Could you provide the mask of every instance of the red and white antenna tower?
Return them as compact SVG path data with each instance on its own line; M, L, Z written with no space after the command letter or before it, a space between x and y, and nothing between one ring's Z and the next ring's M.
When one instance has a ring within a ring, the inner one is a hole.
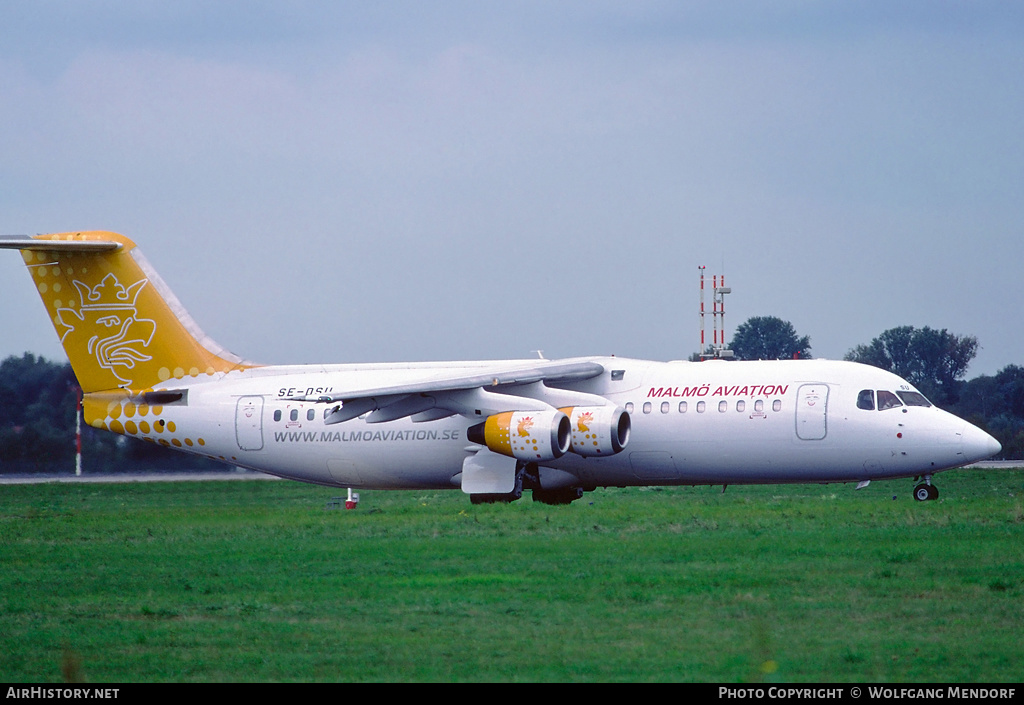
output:
M733 357L733 353L726 346L724 319L724 295L732 292L731 288L725 287L724 275L712 275L712 300L713 340L709 350L707 347L705 337L705 317L706 313L704 301L705 283L705 265L698 268L700 272L700 306L699 310L700 322L700 349L699 356L702 361L709 358L724 359ZM721 340L719 340L719 328L721 328Z

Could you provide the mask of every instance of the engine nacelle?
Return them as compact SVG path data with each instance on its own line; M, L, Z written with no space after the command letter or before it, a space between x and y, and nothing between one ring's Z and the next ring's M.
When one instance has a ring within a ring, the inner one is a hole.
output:
M593 457L613 455L623 450L629 439L631 427L630 415L622 407L602 406L600 407L568 407L560 409L569 417L571 424L571 451L586 457Z
M504 412L488 417L484 423L471 427L468 431L468 440L486 445L489 450L524 461L541 462L557 459L569 451L571 445L569 417L561 411L553 409L548 411L522 411Z

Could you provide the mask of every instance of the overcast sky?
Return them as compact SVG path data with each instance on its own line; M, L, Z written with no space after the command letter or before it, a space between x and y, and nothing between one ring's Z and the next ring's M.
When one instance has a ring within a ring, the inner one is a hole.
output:
M133 238L208 335L241 356L265 363L502 358L607 354L657 359L683 359L698 348L698 266L727 278L727 334L752 315L777 315L811 338L813 356L837 358L895 325L929 326L979 338L980 350L968 377L1024 362L1024 284L1024 5L1008 2L635 1L297 2L25 2L0 3L0 234L111 229ZM17 252L0 252L0 357L27 352L65 359Z

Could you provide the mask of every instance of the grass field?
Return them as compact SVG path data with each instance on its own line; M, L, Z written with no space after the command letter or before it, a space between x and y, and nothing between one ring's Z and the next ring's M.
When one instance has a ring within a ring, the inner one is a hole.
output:
M211 482L25 485L0 487L0 682L79 680L94 682L215 681L692 681L1019 682L1023 680L1024 470L964 470L939 475L940 501L921 504L910 499L911 481L880 482L856 492L852 485L657 489L600 490L567 507L531 503L473 506L462 493L364 492L358 510L327 510L326 502L340 491L286 482Z

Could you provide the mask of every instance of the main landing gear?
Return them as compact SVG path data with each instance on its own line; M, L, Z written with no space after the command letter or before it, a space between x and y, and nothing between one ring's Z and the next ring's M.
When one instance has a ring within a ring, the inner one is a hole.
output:
M518 461L515 484L512 492L503 494L471 494L470 499L472 504L509 503L519 500L524 489L532 490L532 500L551 505L566 505L581 498L585 492L581 487L569 487L543 490L540 485L538 466L534 463L528 463Z
M937 499L939 493L937 487L931 484L931 475L924 475L924 481L915 486L913 493L915 500L920 501L931 501Z

